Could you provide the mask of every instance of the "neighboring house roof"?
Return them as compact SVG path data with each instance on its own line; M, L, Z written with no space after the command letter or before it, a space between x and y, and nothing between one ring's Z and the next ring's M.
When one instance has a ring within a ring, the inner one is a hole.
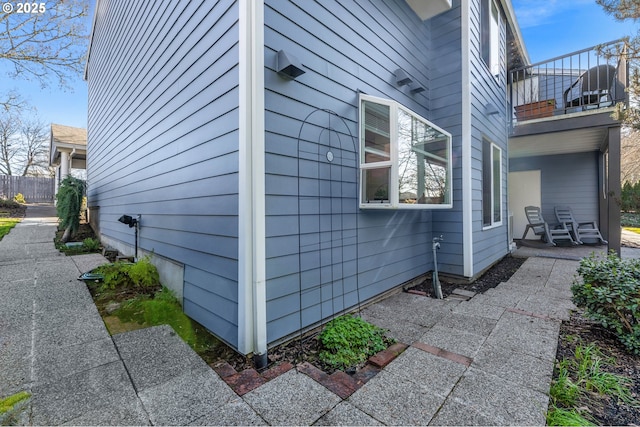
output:
M73 153L75 158L86 158L87 134L87 130L83 128L79 128L56 124L51 124L50 141L50 164L55 165L59 163L60 153L62 151Z

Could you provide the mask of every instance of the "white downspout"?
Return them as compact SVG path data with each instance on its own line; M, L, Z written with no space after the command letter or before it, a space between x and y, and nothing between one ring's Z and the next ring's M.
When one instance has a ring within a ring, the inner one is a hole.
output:
M264 7L263 0L239 0L239 176L239 267L238 284L239 288L238 307L238 350L245 354L253 352L257 369L266 366L267 358L266 305L265 216L265 179L264 150L265 138L264 107Z
M471 47L470 8L469 0L461 0L461 23L462 77L462 137L462 206L463 228L463 274L467 277L473 276L473 206L472 177L471 172L472 168L471 153L472 138L470 89L471 85L471 64L470 51Z

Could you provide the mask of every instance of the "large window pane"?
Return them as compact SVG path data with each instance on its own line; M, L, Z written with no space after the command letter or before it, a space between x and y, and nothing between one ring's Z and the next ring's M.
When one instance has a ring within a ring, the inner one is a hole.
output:
M389 203L390 173L391 168L389 167L384 168L364 169L362 172L362 191L363 203Z
M412 204L438 204L449 203L449 195L447 189L448 140L447 136L416 117L399 108L398 113L398 171L399 203Z
M360 105L360 150L361 208L451 208L451 135L422 117L395 102L361 94Z
M386 105L363 101L363 120L364 128L362 133L364 138L364 163L370 163L388 161L390 160L390 152L391 148L390 137L390 107Z

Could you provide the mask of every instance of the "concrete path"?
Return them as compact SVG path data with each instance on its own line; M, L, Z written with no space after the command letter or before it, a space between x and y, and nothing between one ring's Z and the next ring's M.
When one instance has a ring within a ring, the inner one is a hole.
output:
M362 311L363 318L390 330L392 336L411 346L351 396L344 400L305 374L294 368L240 397L167 326L157 327L109 336L84 284L76 280L78 276L106 260L98 255L64 257L52 246L56 223L52 207L29 206L26 219L0 242L0 399L24 389L33 395L16 422L31 425L250 425L544 425L560 320L567 318L571 307L569 288L578 262L531 257L508 282L466 301L449 299L440 301L400 292Z

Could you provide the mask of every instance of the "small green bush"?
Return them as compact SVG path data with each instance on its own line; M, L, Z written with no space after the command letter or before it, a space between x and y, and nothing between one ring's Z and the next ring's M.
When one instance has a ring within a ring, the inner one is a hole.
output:
M323 349L319 354L321 361L327 365L337 369L344 369L356 366L365 361L371 356L387 347L384 330L361 319L350 315L344 315L333 320L327 324L319 336Z
M605 258L599 258L594 254L581 260L577 273L582 277L581 281L576 280L572 286L573 300L577 306L585 308L587 316L614 332L627 349L634 354L640 354L640 313L638 309L640 305L640 260L622 260L613 252Z
M22 204L26 204L25 198L24 197L22 193L18 193L14 196L13 200L17 203Z
M103 265L96 268L93 272L101 274L104 276L102 287L111 290L121 288L149 288L160 285L159 273L156 268L150 261L150 256L146 256L135 263L119 262Z
M6 199L0 198L0 208L15 209L19 208L20 204L13 200Z
M90 237L83 240L83 246L89 251L98 251L100 247L100 240L96 239Z
M156 267L150 261L150 256L145 256L129 267L128 274L135 286L144 288L158 285L160 282L159 274Z

